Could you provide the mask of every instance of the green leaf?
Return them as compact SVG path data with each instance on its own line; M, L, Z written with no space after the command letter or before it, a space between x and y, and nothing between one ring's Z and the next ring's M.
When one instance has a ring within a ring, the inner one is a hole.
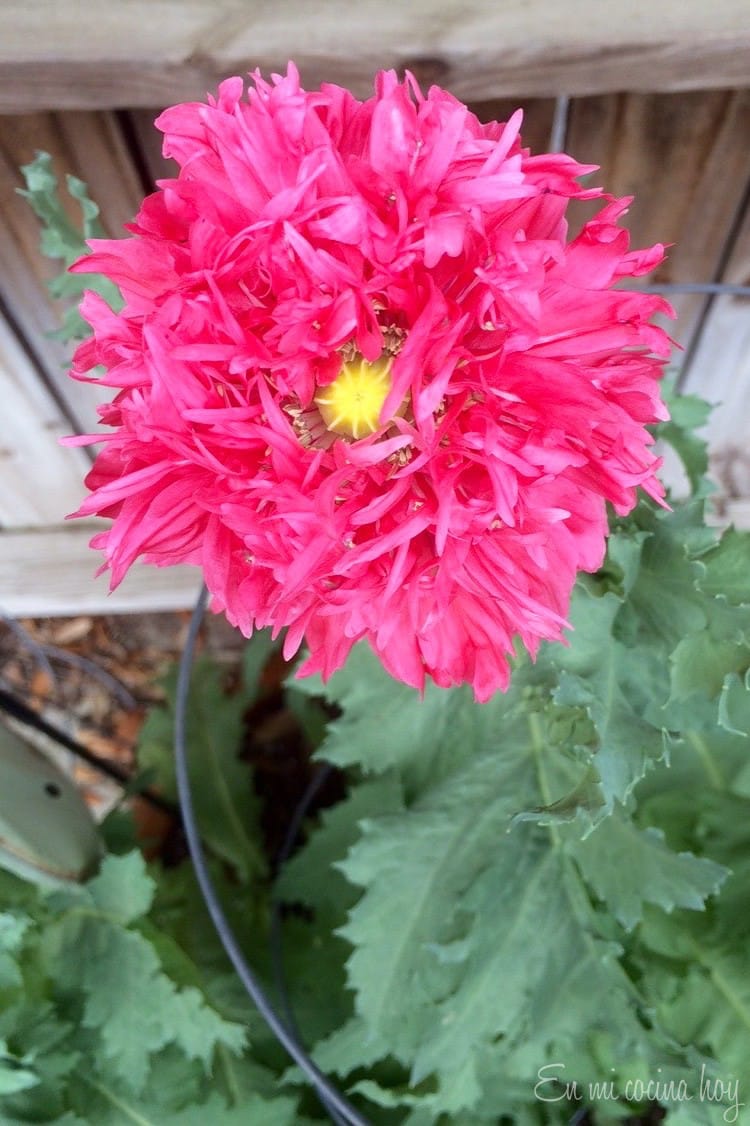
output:
M708 948L696 940L692 945L692 953L696 963L688 968L685 976L681 978L679 991L673 999L664 1001L659 1008L660 1019L683 1041L706 1046L722 1063L725 1080L743 1081L747 1074L747 1052L750 1041L750 959L738 951L724 952Z
M733 606L746 605L750 604L750 533L730 528L724 533L720 542L711 552L704 555L700 558L698 585L703 592L725 600Z
M38 218L43 221L42 250L47 256L62 259L67 267L88 250L84 240L94 237L104 237L105 232L98 220L99 208L87 196L86 184L76 178L68 176L67 183L70 194L80 202L82 217L82 230L75 226L69 219L59 197L58 179L52 168L52 158L48 153L37 152L34 160L21 168L27 187L18 193L27 198Z
M256 628L251 638L244 646L242 657L242 689L245 700L245 708L251 706L261 694L263 673L273 652L278 648L280 643L272 639L270 629L261 630Z
M89 252L85 239L104 237L105 233L98 219L99 207L88 197L86 185L76 177L67 176L68 193L77 201L81 208L82 228L78 228L70 221L60 198L58 180L52 169L52 159L48 153L37 152L35 160L20 169L27 185L25 190L19 189L20 194L26 197L42 225L40 248L45 256L60 260L65 270L75 261ZM54 297L65 299L70 305L65 314L61 331L58 335L63 339L82 339L90 334L90 328L78 313L77 305L86 289L99 293L115 311L123 303L118 289L109 279L97 274L77 275L64 272L49 285Z
M615 800L624 801L647 770L665 756L664 732L644 718L650 704L667 696L666 675L660 655L649 649L628 647L611 635L622 602L612 593L597 597L581 586L575 593L570 615L575 628L570 648L554 655L555 664L562 670L554 698L559 705L584 708L593 723L598 741L594 762L601 782L602 793L609 809Z
M665 382L661 389L670 411L670 420L658 426L658 437L671 445L682 461L693 491L698 491L708 470L707 442L695 434L696 430L704 426L712 409L708 403L696 396L675 393L673 386Z
M710 729L717 721L717 709L703 706L709 701L714 702L727 688L728 678L745 672L750 665L750 583L740 575L743 565L746 572L750 572L750 542L730 530L718 545L694 561L696 590L705 618L705 626L694 630L685 629L670 656L671 674L671 694L662 714L664 722L671 727L684 728L693 725Z
M288 861L276 884L276 896L288 902L300 902L324 911L332 917L342 914L356 901L357 895L352 886L333 866L359 838L361 823L368 817L404 809L401 783L396 774L390 773L352 787L347 798L321 814L319 827L313 833L305 846Z
M250 767L239 758L244 732L244 715L258 693L258 681L250 681L231 696L225 692L223 671L207 658L197 661L192 677L186 717L187 742L191 788L196 816L203 839L214 853L232 865L244 883L264 877L267 866L258 841L258 801L253 789ZM165 792L173 798L176 793L173 753L176 672L165 681L167 699L165 707L151 712L141 732L137 759L141 769L154 769ZM247 658L246 667L259 676L268 648L267 636L259 632L250 643L254 658Z
M337 1025L343 1025L351 1015L351 995L346 987L345 966L349 946L333 931L345 921L347 909L359 898L357 891L334 866L359 837L359 826L366 817L386 811L403 809L402 787L397 777L393 773L368 779L352 788L347 798L321 815L320 824L307 843L286 865L275 887L275 897L289 904L302 904L313 909L311 921L305 921L295 912L286 915L283 928L283 962L290 1004L304 1043L316 1043L336 1035Z
M0 1034L12 1047L16 1059L23 1061L34 1077L34 1083L0 1097L0 1113L24 1121L47 1121L60 1115L64 1108L63 1096L70 1074L79 1061L81 1054L76 1040L78 1033L73 1024L60 1018L53 1005L43 996L39 995L41 980L34 972L36 959L36 943L28 943L23 951L24 987L15 1003L4 1007L0 1015Z
M735 673L731 673L725 678L719 702L718 713L719 726L730 733L746 737L750 735L750 669L748 669L742 679Z
M317 676L294 682L294 690L310 695L322 694L342 710L342 715L330 723L327 735L318 756L341 767L355 765L368 772L383 773L397 765L414 764L416 747L423 756L426 739L430 739L429 761L421 770L440 771L442 760L452 758L476 724L483 724L484 712L474 706L469 693L458 697L448 696L432 683L426 684L424 707L418 705L419 698L414 689L388 677L378 659L368 645L361 643L353 648L343 668L335 672L325 687Z
M340 766L355 766L368 773L387 774L397 770L406 804L425 788L452 774L461 761L471 759L477 747L501 749L506 737L505 724L508 713L517 707L518 698L523 695L532 713L540 700L550 703L546 684L551 670L542 660L536 669L526 660L520 660L514 676L512 695L497 694L487 705L476 704L468 687L447 691L428 681L423 699L410 687L391 679L367 644L355 645L345 665L324 686L314 677L294 685L309 694L324 693L327 700L341 710L341 715L329 724L327 736L316 756ZM591 727L580 709L555 709L556 730L549 733L556 746L587 737ZM574 787L585 773L585 766L567 775L568 788Z
M505 1051L534 1042L542 1059L572 1041L584 1055L583 1029L611 1028L636 1056L650 1058L658 1046L658 1035L649 1037L638 1016L640 999L618 962L619 948L601 929L583 883L569 857L559 831L521 823L507 833L519 801L545 806L568 774L546 737L546 714L528 716L523 695L513 691L493 708L504 710L501 747L472 747L472 758L459 757L453 774L423 791L407 812L371 818L341 867L350 881L366 889L342 931L354 948L347 966L358 1016L369 1040L388 1046L388 1052L411 1067L412 1085L434 1073L440 1080L440 1108L455 1114L471 1108L481 1097L481 1060L501 1039ZM424 720L424 739L429 739L429 715ZM599 1005L601 996L609 997L606 1011Z
M374 1033L363 1019L353 1016L316 1044L314 1055L315 1061L323 1071L345 1076L361 1068L370 1068L378 1062L389 1055L389 1044L386 1039Z
M29 1061L18 1057L10 1051L6 1042L0 1039L0 1098L20 1092L37 1085L38 1077Z
M215 1092L207 1100L194 1102L175 1111L170 1111L157 1101L136 1097L95 1076L80 1074L75 1092L78 1105L87 1116L84 1120L90 1126L129 1126L194 1126L232 1126L258 1123L258 1126L296 1126L299 1121L295 1097L283 1095L269 1098L252 1092L237 1107L232 1107Z
M152 884L142 867L126 858L110 858L85 903L72 906L48 928L45 938L48 970L67 994L79 990L84 999L81 1025L98 1033L103 1057L119 1080L136 1092L142 1089L148 1075L150 1056L174 1042L188 1058L200 1060L207 1068L216 1045L223 1044L232 1051L241 1051L245 1038L244 1029L226 1020L207 1004L198 989L177 987L165 974L152 944L141 933L126 928L134 910L150 901ZM133 883L124 913L111 914L123 876L129 869Z
M706 631L685 637L676 647L671 658L672 690L668 704L673 706L665 715L665 722L674 727L685 714L685 703L694 704L702 699L716 700L724 688L728 675L744 671L750 662L750 647L737 636L737 623L731 621L732 611L724 616L724 623L719 622L715 615ZM716 718L714 708L712 718Z
M637 576L629 592L616 623L616 633L627 644L641 643L670 651L685 635L705 628L707 599L698 590L697 583L702 571L696 554L715 542L713 534L706 540L702 502L688 502L673 511L657 515L650 531L643 543Z
M296 1099L289 1096L279 1096L272 1099L264 1098L258 1095L252 1095L239 1106L230 1109L218 1096L212 1097L208 1102L182 1111L177 1115L164 1118L158 1126L231 1126L248 1126L253 1123L264 1126L296 1126L299 1122Z
M27 915L10 912L2 912L0 916L0 993L16 988L22 984L22 978L17 958L22 946L24 937L31 922Z
M145 861L139 852L134 851L124 856L110 856L103 861L99 874L87 884L87 890L96 908L104 914L124 924L131 923L147 914L152 904L156 885L147 872Z
M466 702L463 690L410 697L378 668L367 651L358 653L356 676L332 678L329 697L342 709L320 753L340 761L353 761L362 747L367 768L383 771L379 736L384 733L389 778L402 777L407 806L378 810L376 793L354 814L355 787L338 836L328 828L337 811L324 816L320 850L314 832L291 881L299 898L335 915L348 898L335 883L327 901L325 872L331 863L363 891L341 932L353 946L347 969L355 997L355 1016L316 1045L318 1064L359 1080L393 1056L411 1071L410 1086L402 1094L386 1085L386 1101L406 1108L418 1085L431 1082L430 1113L463 1122L481 1105L512 1116L527 1106L540 1059L567 1058L573 1074L596 1081L602 1074L602 1059L593 1050L592 1036L613 1044L613 1064L624 1074L688 1075L697 1058L645 1015L648 1003L627 973L619 924L632 929L653 901L675 912L687 905L696 916L727 874L722 863L687 850L672 851L659 827L637 827L615 799L633 789L648 766L668 786L665 736L657 717L670 692L668 655L678 633L669 621L648 621L616 639L612 631L630 594L643 609L657 596L659 568L684 567L676 580L691 601L689 629L705 625L707 596L697 588L692 556L672 546L684 536L699 554L707 549L693 512L660 529L660 516L645 515L646 528L627 541L619 587L599 594L596 579L576 592L570 649L548 646L534 668L520 662L510 691L481 707ZM597 814L595 769L614 812L581 842L579 828ZM489 1089L506 1092L502 1101L484 1104ZM594 906L587 887L611 910L608 916ZM702 780L702 757L694 756L696 777Z
M709 913L702 915L677 911L669 915L655 908L647 909L632 956L660 1020L678 1041L695 1044L710 1052L716 1061L716 1075L725 1082L739 1078L741 1087L747 1072L747 1059L750 1052L750 854L750 800L721 790L704 788L685 793L665 791L649 798L643 806L644 817L661 820L672 838L703 851L714 860L734 869Z
M569 848L587 882L599 898L604 900L619 922L629 931L641 920L645 903L657 904L668 912L677 907L702 910L707 897L716 893L728 874L728 869L706 858L699 858L688 852L675 853L665 845L663 832L655 828L639 829L621 809L617 810L583 840L572 838Z

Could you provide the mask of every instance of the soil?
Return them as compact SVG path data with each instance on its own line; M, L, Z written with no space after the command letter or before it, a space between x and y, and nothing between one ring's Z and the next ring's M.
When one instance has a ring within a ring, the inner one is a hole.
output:
M165 614L122 618L81 616L57 619L26 619L0 622L0 687L85 750L129 774L133 767L135 745L147 708L159 699L158 680L172 657L177 653L187 626L181 615ZM113 781L74 753L54 749L27 724L23 735L42 746L74 777L98 818L104 815L120 794Z
M138 736L149 708L163 701L161 678L178 660L186 641L190 612L9 620L0 618L0 691L64 736L76 749L65 748L25 723L22 734L54 758L76 781L98 821L123 800L123 784L135 774ZM310 761L310 749L293 715L285 709L281 684L289 669L278 655L273 657L265 671L260 701L247 716L245 745L239 751L252 767L256 789L262 801L265 845L272 868L276 864L295 810L319 768ZM142 799L134 799L133 808L143 838L155 842L164 859L173 862L185 855L179 818ZM221 616L206 615L198 648L226 667L228 692L237 684L244 639ZM343 795L342 778L333 771L316 793L312 810L331 804Z

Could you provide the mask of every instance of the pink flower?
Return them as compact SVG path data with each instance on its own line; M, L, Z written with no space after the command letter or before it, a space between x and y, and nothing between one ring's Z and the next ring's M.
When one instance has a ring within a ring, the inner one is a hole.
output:
M293 66L269 83L256 74L247 98L240 77L222 83L215 101L171 107L157 121L180 173L145 200L128 240L96 240L74 270L104 273L120 287L126 304L117 315L90 292L81 307L95 334L76 352L74 375L103 364L102 382L120 390L101 416L112 427L87 481L92 493L76 515L111 517L114 524L91 542L105 551L114 586L139 556L156 565L191 563L202 567L214 603L248 636L255 627L285 628L287 657L305 640L311 652L301 672L333 673L356 640L366 637L392 676L420 688L427 674L442 686L469 681L480 701L506 685L515 638L533 655L542 639L561 639L575 575L601 565L607 532L606 501L622 515L634 507L638 486L661 498L647 425L666 416L657 388L670 341L650 320L666 303L657 297L612 288L620 279L642 275L662 261L663 246L632 252L619 220L629 203L580 186L577 177L591 170L565 155L532 156L519 144L520 111L506 124L483 124L449 93L381 72L372 98L362 103L336 85L306 93ZM570 198L604 200L603 208L567 243L565 213Z

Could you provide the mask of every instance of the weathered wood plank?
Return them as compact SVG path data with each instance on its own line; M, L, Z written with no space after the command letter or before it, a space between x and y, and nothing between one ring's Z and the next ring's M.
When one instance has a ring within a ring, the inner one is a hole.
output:
M54 524L79 505L85 494L83 478L89 463L81 450L61 447L58 439L70 429L59 409L40 381L36 370L6 323L0 319L0 398L3 414L0 436L0 525L7 527L25 527Z
M725 509L729 513L733 502L744 500L747 508L750 489L750 298L723 296L713 299L700 339L685 375L684 389L717 404L709 419L706 431L712 453L712 470L725 500ZM742 285L750 285L750 207L748 205L732 252L721 280Z
M482 122L497 121L507 121L514 112L522 105L524 113L521 135L524 146L535 152L546 152L549 148L555 109L555 98L524 98L522 102L516 97L470 102L470 108Z
M162 155L163 134L155 126L155 121L161 111L157 108L136 108L127 112L127 118L140 155L140 159L152 187L159 179L175 177L179 167L174 161L166 158Z
M629 0L618 4L577 0L529 0L522 4L499 4L494 0L443 1L385 5L378 0L361 0L343 10L335 0L284 0L249 5L245 0L109 0L93 9L81 0L37 0L32 4L6 0L0 15L0 111L16 112L39 108L72 108L153 105L200 97L224 75L261 67L266 71L283 69L289 57L295 58L308 85L335 80L363 95L370 87L372 72L385 66L408 67L427 81L439 81L468 101L508 95L521 96L592 93L616 90L678 90L746 85L750 79L750 26L746 0L661 0Z
M159 568L136 564L118 588L109 594L107 575L94 576L102 557L87 546L95 529L84 524L28 532L0 531L0 607L4 613L14 616L64 616L81 613L120 613L182 609L194 605L201 582L196 568L187 567Z
M729 235L750 179L750 90L736 90L665 95L621 94L572 101L566 148L575 158L602 167L593 179L614 194L636 196L627 221L637 245L644 246L656 242L671 244L666 262L652 280L656 282L706 282L716 280ZM669 331L687 350L700 323L708 299L698 296L676 296L671 299L679 316L676 324L669 323ZM680 353L674 359L680 366Z
M53 156L55 169L62 183L69 172L88 182L92 196L101 206L104 226L113 237L122 234L122 225L135 214L143 189L114 114L71 112L0 117L0 300L14 321L60 399L67 405L69 417L81 429L96 428L95 404L107 397L87 385L79 385L67 377L70 349L49 335L59 328L60 309L47 290L46 281L59 273L59 266L42 256L39 249L40 226L28 203L16 191L24 185L19 166L32 160L37 149L47 151ZM70 199L70 216L78 223L77 205Z

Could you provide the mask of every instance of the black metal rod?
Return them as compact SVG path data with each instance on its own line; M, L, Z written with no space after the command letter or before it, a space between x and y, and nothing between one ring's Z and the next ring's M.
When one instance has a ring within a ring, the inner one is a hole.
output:
M222 907L208 869L194 813L188 766L186 720L192 666L196 642L207 604L208 592L204 586L194 609L185 646L180 659L175 708L174 752L178 793L186 839L200 889L218 936L248 994L268 1026L291 1057L304 1073L337 1126L371 1126L368 1122L335 1087L321 1071L275 1011L258 979L246 960Z

